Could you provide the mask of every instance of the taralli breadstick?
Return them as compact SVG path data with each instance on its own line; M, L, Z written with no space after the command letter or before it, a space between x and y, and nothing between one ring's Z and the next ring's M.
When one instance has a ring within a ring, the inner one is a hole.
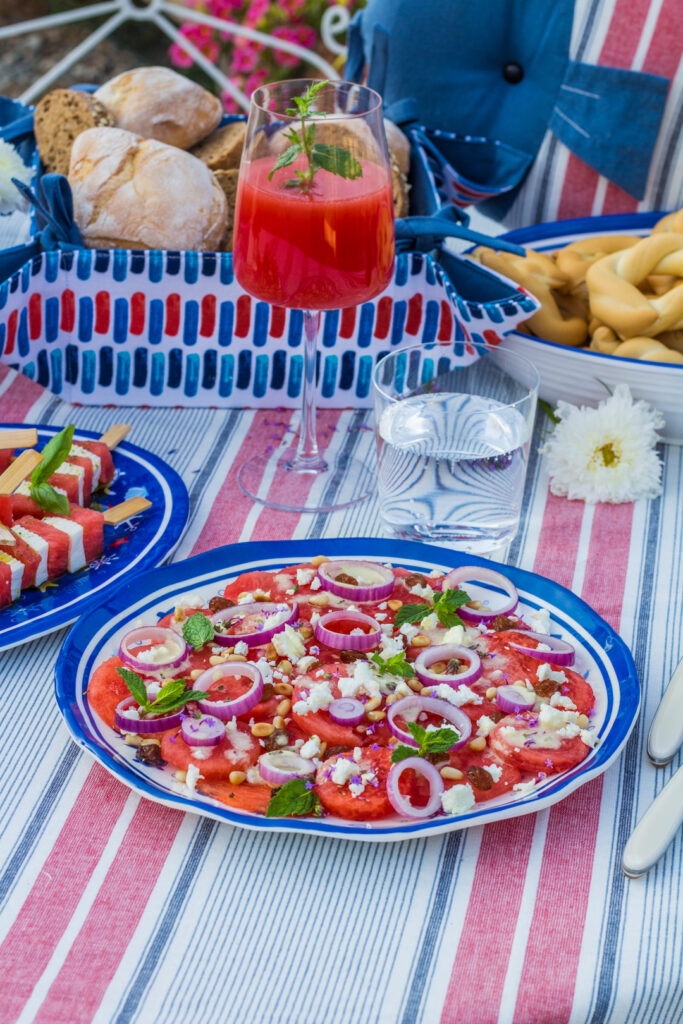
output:
M645 337L638 337L629 339L618 344L611 354L625 358L637 359L657 362L683 364L683 354L673 351L656 339Z
M16 539L14 535L7 527L0 523L0 544L11 546L16 545Z
M125 438L132 428L130 424L114 424L100 437L100 442L106 444L111 451Z
M652 229L652 233L671 232L683 234L683 209L667 215L658 221Z
M594 330L589 347L593 350L606 354L613 354L615 349L619 346L620 342L613 330L601 324Z
M652 274L671 274L683 279L683 235L664 232L644 239L629 249L606 256L592 265L585 278L589 289L591 312L614 330L623 339L639 336L653 337L666 330L683 328L683 281L663 295L648 300L637 286Z
M34 448L38 442L38 436L36 428L19 428L15 429L10 429L0 430L0 450L20 448L25 449Z
M106 510L103 515L104 522L109 525L117 525L131 518L135 515L151 507L152 503L147 499L142 497L136 497L127 500Z
M42 455L34 450L26 450L19 455L0 477L0 494L12 494L21 483L31 474L34 469L42 459Z
M590 266L605 255L626 249L640 241L639 236L617 235L606 235L597 237L578 240L555 252L554 256L558 268L570 283L570 287L573 288L585 281L586 273Z

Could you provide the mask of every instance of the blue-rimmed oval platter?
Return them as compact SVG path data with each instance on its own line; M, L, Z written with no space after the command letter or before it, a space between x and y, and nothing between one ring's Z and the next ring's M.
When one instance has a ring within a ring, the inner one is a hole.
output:
M158 566L172 553L184 530L189 512L189 497L183 481L169 465L150 452L124 441L113 452L115 478L104 492L98 492L92 506L103 510L134 496L144 496L152 502L151 509L115 527L105 524L103 556L78 573L65 575L38 588L24 591L18 601L0 611L0 651L26 642L70 624L96 603L100 603L130 575ZM35 426L38 432L38 451L62 428L42 425L0 423L0 429ZM97 440L100 435L77 428L74 438Z
M240 827L269 831L305 833L368 841L390 841L433 835L538 811L560 800L607 769L621 753L638 714L639 685L633 660L624 642L586 603L558 584L526 571L431 546L383 539L346 539L235 544L210 551L191 559L153 570L122 585L73 627L64 644L56 668L56 696L59 708L77 744L132 790L149 799ZM233 810L200 793L192 795L167 770L145 766L134 760L135 748L124 744L119 734L103 723L88 705L84 692L96 667L117 652L121 637L137 620L152 622L171 611L182 595L200 593L206 600L223 590L227 581L251 570L276 570L322 554L332 558L360 557L426 573L436 570L443 572L462 564L478 564L496 568L513 580L519 592L522 612L548 608L555 633L571 641L577 650L574 668L586 676L596 695L594 723L600 740L583 762L568 771L548 778L527 795L506 796L475 805L470 812L457 816L443 816L416 822L394 817L370 823L346 821L335 817L275 819Z

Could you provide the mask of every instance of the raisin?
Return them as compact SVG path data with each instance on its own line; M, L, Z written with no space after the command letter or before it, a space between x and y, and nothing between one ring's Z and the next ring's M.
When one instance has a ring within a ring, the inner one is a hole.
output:
M209 609L213 615L226 608L235 607L235 602L229 599L217 595L211 598L209 602Z
M343 663L348 664L352 663L358 660L365 660L365 656L362 652L350 650L341 650L339 654L340 659Z
M263 692L261 698L261 703L269 700L273 697L274 693L274 686L270 683L264 684Z
M356 586L358 585L358 580L354 577L346 573L340 573L335 579L338 583Z
M159 766L165 763L161 756L161 747L156 743L149 743L138 747L136 753L136 760L148 766Z
M341 745L335 745L327 747L324 755L326 760L334 756L347 752L351 748Z
M418 573L413 573L404 578L403 583L409 588L419 585L424 586L428 585L428 581L426 577Z
M448 754L443 752L430 752L428 751L420 756L434 765L444 764L448 762Z
M262 739L263 744L265 751L275 751L280 750L289 744L290 740L287 729L281 728L273 730L275 731Z
M489 713L488 717L495 723L497 723L502 720L503 717L505 717L505 713L501 711L494 711Z
M493 785L493 779L489 772L478 766L469 766L466 771L466 776L473 787L483 791L491 789Z
M535 693L540 697L544 699L549 699L552 695L560 690L561 684L550 679L547 679L536 683L533 688Z
M497 615L489 624L488 628L494 631L501 631L514 630L519 628L519 622L505 615Z

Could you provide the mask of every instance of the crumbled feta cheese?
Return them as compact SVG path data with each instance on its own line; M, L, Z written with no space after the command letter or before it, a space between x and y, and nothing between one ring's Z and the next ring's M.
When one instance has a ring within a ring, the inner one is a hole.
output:
M354 760L359 765L361 760L362 754L362 749L358 746L354 747L352 756Z
M563 696L559 691L552 694L549 702L552 706L570 710L576 710L576 706L572 700L567 696Z
M397 695L402 696L409 696L413 695L413 691L411 689L404 680L401 680L396 686L393 692Z
M440 684L430 689L430 696L440 698L445 700L457 707L461 707L465 704L482 704L484 699L483 697L465 685L455 688L447 684Z
M382 623L381 628L382 632L387 635L391 635L393 631L393 624L389 622L390 623Z
M335 765L331 775L331 781L338 785L342 786L348 782L358 771L358 767L354 761L344 757L339 757Z
M580 727L574 723L570 723L560 728L557 732L558 736L571 739L580 735L581 731Z
M378 606L379 610L384 612L387 608L387 602L385 601L386 602L381 602Z
M431 631L437 629L439 624L439 621L436 614L432 612L423 619L420 624L421 631Z
M188 790L194 793L198 779L204 777L200 775L200 770L197 765L190 763L188 766L186 775L185 784Z
M307 586L316 574L314 569L297 569L296 576L298 586Z
M450 815L457 815L465 812L472 808L475 802L474 793L472 788L468 783L455 785L444 791L441 796L442 807L445 814Z
M419 629L415 624L405 622L399 629L399 633L406 637L406 640L410 643L415 636L419 633Z
M322 680L321 682L313 684L310 689L309 696L305 699L297 701L293 707L294 712L298 714L305 715L310 712L315 712L325 709L331 704L334 699L330 689L328 680Z
M488 715L483 715L478 720L477 735L480 736L487 737L494 729L496 724Z
M247 772L247 781L252 784L265 784L263 779L260 774L258 764L249 768Z
M255 666L261 674L264 684L272 683L272 666L265 657L262 657L257 661Z
M163 644L151 646L148 650L137 653L133 652L136 659L142 663L151 665L167 663L179 655L179 648Z
M304 642L301 636L291 625L287 624L282 632L276 633L271 640L278 654L283 657L287 657L294 664L297 660L305 654L305 647Z
M322 584L321 583L320 578L316 576L310 583L310 590L316 591L320 589Z
M313 627L318 622L321 617L320 613L316 612L312 613L310 622Z
M376 612L374 616L377 621L382 621L387 618L387 614L382 612Z
M189 608L193 609L202 608L204 605L204 598L200 594L193 592L181 596L177 601L176 605L176 609L180 609L185 610Z
M380 649L382 657L387 660L403 652L404 649L402 637L382 636L380 643Z
M202 760L206 759L211 756L214 748L206 746L208 747L190 747L190 752L192 757L196 760Z
M120 712L120 715L126 718L133 720L139 720L140 716L139 709L131 707Z
M307 655L297 660L297 669L302 672L306 672L318 661L315 657L311 655Z
M369 662L357 660L353 665L353 675L349 677L341 677L338 682L341 695L345 697L355 697L362 692L371 698L380 695L380 681Z
M348 787L351 794L354 798L360 796L365 789L365 785L362 780L359 782L350 782Z
M566 711L552 706L551 704L543 703L540 707L538 715L540 724L549 729L559 730L569 724L576 724L578 713L575 711Z
M502 766L495 764L489 764L481 766L491 775L494 783L496 783L500 780L502 773Z
M564 683L568 681L566 675L563 670L553 670L548 662L544 662L536 669L537 680L542 681L549 680L560 683Z
M513 726L508 725L501 728L500 734L502 738L509 738L520 735L518 730Z
M450 628L444 636L443 643L451 644L452 643L462 646L465 641L465 628L461 625L457 625Z
M299 753L303 758L310 759L318 757L321 755L320 739L315 733L300 748Z
M535 789L536 785L535 779L529 781L515 784L512 788L522 797L528 795Z
M234 716L229 720L225 722L225 728L226 734L233 733L237 731L237 724L236 717Z
M366 635L364 630L360 628L356 628L352 630L351 631L349 635L354 636L364 636Z
M596 746L599 741L596 731L592 729L582 729L580 735L581 741L588 746L592 748Z
M490 679L495 679L500 678L503 674L502 670L498 669L495 670L493 670L490 674Z
M549 652L553 649L548 645L544 643L537 643L536 650L542 652Z
M423 585L418 583L411 587L409 592L414 595L422 598L430 602L433 602L434 594L433 588L428 585Z
M547 635L550 634L551 624L550 614L548 608L540 608L530 613L527 617L532 630L535 632Z
M243 641L238 641L234 648L234 654L238 655L242 655L246 656L249 652L249 648L247 644Z

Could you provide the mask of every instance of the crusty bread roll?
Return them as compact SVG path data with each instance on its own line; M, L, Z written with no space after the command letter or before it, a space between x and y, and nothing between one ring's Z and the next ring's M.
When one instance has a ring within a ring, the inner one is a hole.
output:
M116 76L98 89L94 95L112 113L119 128L184 149L192 147L216 128L221 119L222 109L220 101L209 92L187 78L167 68L154 66L134 69Z
M407 176L410 168L410 141L400 128L388 119L384 118L384 124L388 147L391 154L395 159L401 172Z
M117 128L92 128L78 136L72 149L69 179L73 195L75 218L88 247L147 248L193 250L216 250L225 233L227 224L227 205L224 193L211 171L200 161L186 152L151 139L145 140L134 134Z

